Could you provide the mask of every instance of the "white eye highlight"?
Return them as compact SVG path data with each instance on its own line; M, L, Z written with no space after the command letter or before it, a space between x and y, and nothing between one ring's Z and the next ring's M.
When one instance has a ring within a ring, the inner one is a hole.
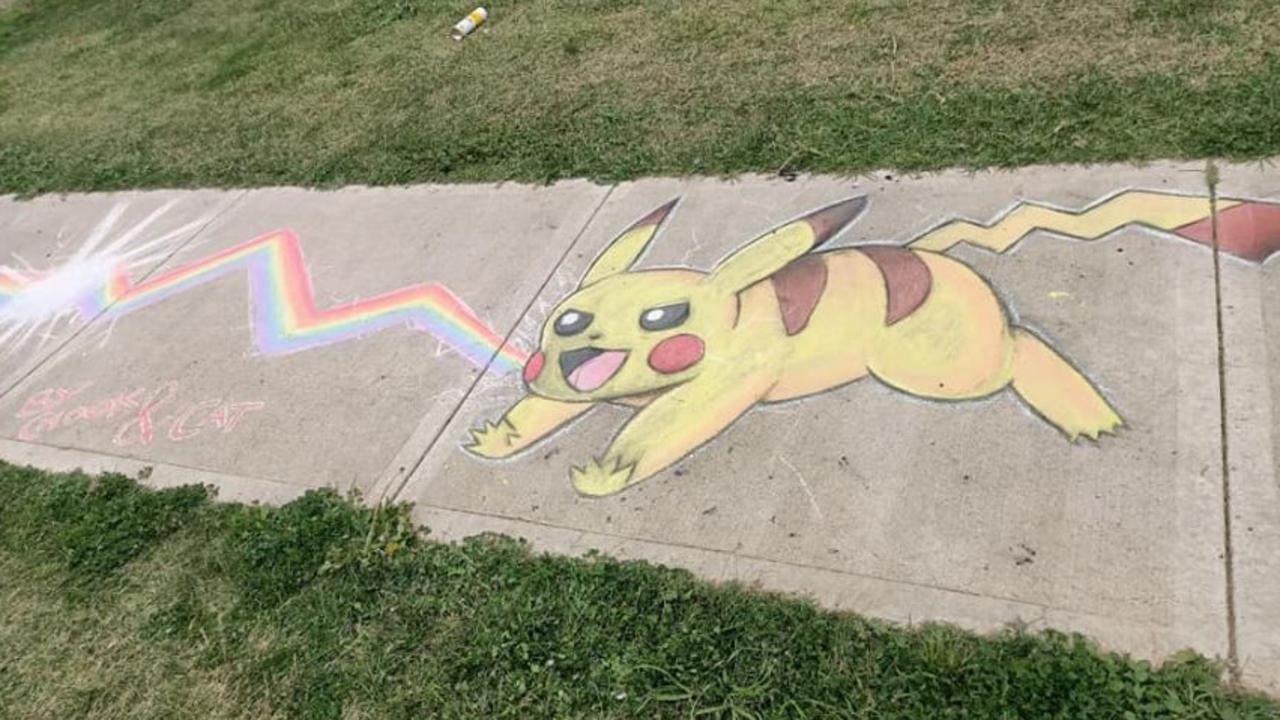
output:
M570 336L581 332L589 326L594 318L593 314L574 310L569 310L564 313L555 321L554 328L557 334L563 336Z
M687 320L690 310L688 302L680 302L647 309L640 316L639 323L642 328L649 331L663 330L672 328L681 325Z

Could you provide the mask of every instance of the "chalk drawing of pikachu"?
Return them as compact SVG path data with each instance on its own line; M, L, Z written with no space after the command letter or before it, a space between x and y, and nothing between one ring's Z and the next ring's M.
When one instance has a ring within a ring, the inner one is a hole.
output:
M615 437L605 454L570 472L577 491L592 496L612 494L656 474L719 434L754 405L803 398L871 375L891 387L922 398L956 400L985 397L1009 387L1039 415L1072 440L1113 432L1123 421L1088 379L1034 333L1013 324L988 283L962 262L932 250L882 245L864 245L812 252L851 224L866 208L866 197L854 197L823 207L764 234L727 256L709 273L682 268L630 271L677 203L664 204L623 232L597 257L576 290L560 303L544 325L540 345L523 370L528 393L498 420L473 431L466 449L483 458L504 458L526 449L602 401L640 408Z

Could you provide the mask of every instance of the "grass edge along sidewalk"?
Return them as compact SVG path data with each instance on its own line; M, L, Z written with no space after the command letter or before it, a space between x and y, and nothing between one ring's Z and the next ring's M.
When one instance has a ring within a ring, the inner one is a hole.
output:
M797 0L743 0L733 3L680 3L673 0L502 2L483 31L458 44L445 36L466 6L420 0L364 0L241 2L234 0L19 0L0 14L0 193L183 187L394 185L428 182L543 181L580 176L610 181L647 176L902 170L1222 157L1239 160L1280 155L1280 59L1271 30L1280 24L1280 5L1269 0L1133 0L1129 2L1037 3L962 0L820 3Z
M1098 650L1080 636L1011 630L983 637L941 624L906 627L818 609L809 602L699 581L683 571L599 557L571 558L534 555L520 542L492 536L449 545L428 540L410 523L407 505L366 508L328 491L314 491L280 508L213 503L209 491L199 486L154 491L120 475L52 474L0 462L0 716L29 718L233 718L586 717L1165 718L1277 718L1280 710L1272 701L1224 686L1220 667L1190 652L1177 655L1158 666Z

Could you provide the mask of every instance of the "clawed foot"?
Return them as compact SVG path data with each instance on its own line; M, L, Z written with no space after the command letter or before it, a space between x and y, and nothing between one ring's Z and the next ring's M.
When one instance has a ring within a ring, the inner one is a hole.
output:
M1083 437L1096 442L1100 440L1103 435L1116 435L1118 430L1124 426L1122 419L1107 407L1105 413L1106 417L1094 424L1088 425L1082 424L1076 427L1069 428L1065 431L1072 442L1077 442Z
M504 418L495 423L486 422L483 427L471 430L471 442L463 446L463 449L479 457L491 459L505 458L515 453L521 447L515 442L521 437L516 428Z
M590 496L602 496L616 493L627 487L635 469L635 464L623 465L617 457L600 460L592 459L582 468L572 468L571 473L571 480L579 493Z

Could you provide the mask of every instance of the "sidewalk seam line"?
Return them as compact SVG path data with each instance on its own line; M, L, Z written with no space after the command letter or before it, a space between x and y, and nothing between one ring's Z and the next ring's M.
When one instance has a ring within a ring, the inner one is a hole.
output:
M1029 606L1041 609L1058 609L1043 603L987 594L915 581L890 578L869 573L855 572L814 564L780 560L763 556L710 548L693 544L633 536L594 529L586 529L492 512L464 509L431 503L422 503L420 507L485 518L490 518L587 535L595 535L624 541L648 543L665 547L711 553L728 557L777 564L795 568L817 570L852 577L953 593L966 596L987 598Z
M1223 553L1227 635L1227 670L1230 680L1238 685L1242 679L1239 661L1236 611L1235 604L1234 559L1232 517L1227 393L1225 357L1225 337L1222 292L1222 284L1218 221L1217 188L1219 179L1216 166L1211 159L1207 171L1211 219L1211 242L1213 266L1217 352L1222 489Z
M78 453L95 456L100 458L140 464L144 466L160 466L208 474L220 479L226 478L263 483L305 491L333 486L305 486L286 481L253 475L239 474L171 461L145 458L74 446L31 441L10 437L0 437L0 442L10 443L64 453Z
M411 465L389 495L384 493L383 498L390 502L395 502L403 491L408 482L432 451L480 382L488 373L502 348L507 346L522 322L531 310L593 222L616 188L617 183L608 186L601 198L577 233L573 237L526 305L519 313L504 337L502 345L494 352L472 381L463 395L448 414L417 460Z
M490 512L457 508L433 503L422 503L417 506L424 509L441 511L482 518L491 518L584 535L594 535L623 541L638 542L665 547L713 554L735 559L742 559L792 568L820 571L846 577L956 594L963 596L1016 604L1039 610L1043 613L1053 611L1098 617L1118 617L1110 614L1085 611L1036 601L973 591L953 587L842 569L809 563L802 563L685 543L632 536L595 529L585 529L544 521ZM554 551L564 556L565 551Z
M70 345L113 308L119 300L115 300L101 309L98 313L75 329L65 340L54 347L43 358L13 381L9 386L0 391L0 400L5 398L45 366L55 357ZM189 245L211 225L236 205L248 194L249 190L241 190L224 208L213 215L186 239L140 276L140 281L145 281L168 263L179 253Z

